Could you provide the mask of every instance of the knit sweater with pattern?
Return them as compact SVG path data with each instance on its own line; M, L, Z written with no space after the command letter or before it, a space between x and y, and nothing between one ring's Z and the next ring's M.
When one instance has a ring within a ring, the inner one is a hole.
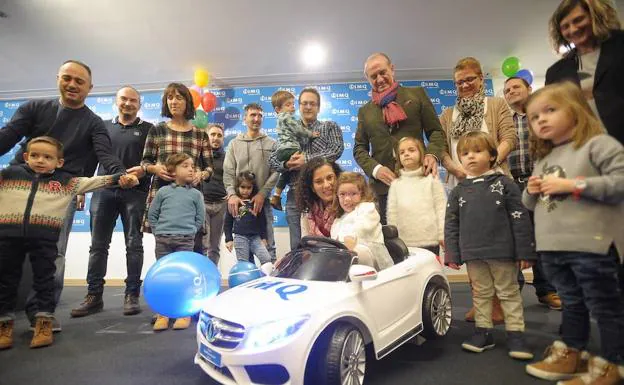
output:
M74 177L68 172L58 169L49 174L38 174L25 164L8 166L0 171L0 233L2 237L40 238L56 241L65 219L67 208L74 196L112 185L117 184L121 174L92 177Z

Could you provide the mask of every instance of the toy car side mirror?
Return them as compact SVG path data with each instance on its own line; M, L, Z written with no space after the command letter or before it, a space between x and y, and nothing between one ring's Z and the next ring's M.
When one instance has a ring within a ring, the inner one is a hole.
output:
M352 282L358 282L369 281L377 279L377 271L372 267L365 265L354 264L350 267L349 272L349 277Z

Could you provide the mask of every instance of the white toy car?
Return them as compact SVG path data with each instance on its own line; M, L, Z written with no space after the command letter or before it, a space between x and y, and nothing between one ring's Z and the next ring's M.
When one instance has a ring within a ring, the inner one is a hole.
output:
M200 314L197 330L198 351L194 360L209 376L223 384L293 384L363 384L367 359L380 359L419 334L429 338L443 337L448 332L451 320L451 301L449 285L439 260L433 253L423 249L407 249L397 236L395 227L383 226L387 245L396 265L378 272L372 267L354 264L358 258L341 243L328 238L304 237L301 246L282 258L271 276L261 278L230 289L209 300Z

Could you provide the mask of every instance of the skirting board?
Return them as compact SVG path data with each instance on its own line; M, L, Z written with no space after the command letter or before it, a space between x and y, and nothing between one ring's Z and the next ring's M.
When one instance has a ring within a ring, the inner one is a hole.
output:
M459 274L451 274L447 275L449 282L454 283L469 283L468 275L464 273ZM64 284L66 286L76 286L81 287L87 286L86 279L65 279ZM112 287L125 287L124 279L106 279L106 285ZM533 278L533 274L530 270L523 273L526 281L528 283L532 282ZM227 286L227 279L222 279L221 286Z

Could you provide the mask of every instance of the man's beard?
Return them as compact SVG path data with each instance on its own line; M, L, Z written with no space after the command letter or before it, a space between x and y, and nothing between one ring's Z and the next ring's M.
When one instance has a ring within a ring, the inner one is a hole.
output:
M126 120L130 120L135 118L135 114L131 113L127 113L121 112L120 114L123 119Z

